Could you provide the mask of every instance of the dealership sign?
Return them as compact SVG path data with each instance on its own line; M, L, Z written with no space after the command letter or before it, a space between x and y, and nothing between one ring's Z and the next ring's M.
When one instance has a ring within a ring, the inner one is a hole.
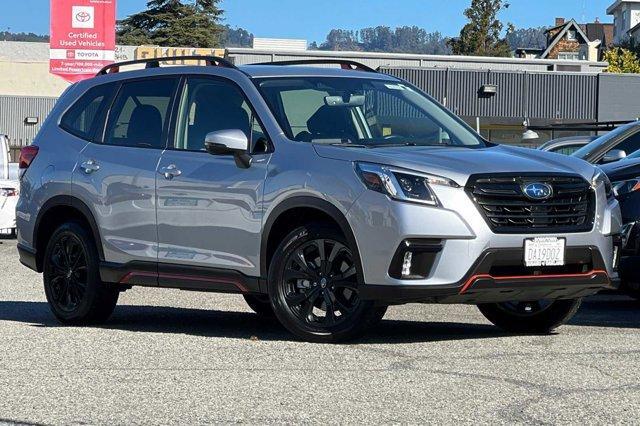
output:
M115 20L116 0L51 0L50 59L50 72L60 76L70 82L75 82L93 76L104 66L114 62L115 54Z

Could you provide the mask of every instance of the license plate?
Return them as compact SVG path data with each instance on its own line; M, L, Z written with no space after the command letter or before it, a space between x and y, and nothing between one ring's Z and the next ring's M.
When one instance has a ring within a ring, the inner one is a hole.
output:
M540 238L526 239L525 242L525 259L524 257L525 266L529 267L552 266L563 266L565 263L565 250L566 240L562 238L550 237L538 237Z

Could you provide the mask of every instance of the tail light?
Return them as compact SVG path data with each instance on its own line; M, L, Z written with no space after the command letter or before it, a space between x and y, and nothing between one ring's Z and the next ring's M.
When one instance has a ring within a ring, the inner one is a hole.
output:
M30 165L34 159L37 155L39 150L38 146L32 145L21 148L20 152L19 163L19 169L22 171L26 170Z
M14 197L19 195L19 191L17 189L13 188L0 188L0 197Z

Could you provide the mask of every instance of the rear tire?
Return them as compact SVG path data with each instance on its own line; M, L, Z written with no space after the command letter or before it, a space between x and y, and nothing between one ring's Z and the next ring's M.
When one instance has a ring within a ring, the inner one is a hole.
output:
M119 292L115 286L102 282L99 273L99 259L96 247L92 237L79 223L69 222L60 226L52 235L46 247L43 262L43 278L46 297L52 312L59 321L65 324L78 325L97 324L106 321L111 315L117 303Z
M257 314L262 317L269 318L274 318L275 316L271 304L267 295L244 295L244 298L249 307Z
M332 228L316 224L312 224L297 228L286 236L277 249L270 264L268 286L270 301L276 316L283 326L300 339L311 342L326 343L334 343L348 341L360 335L370 326L381 319L386 309L376 308L372 302L361 300L358 295L358 276L360 272L351 247L341 233Z
M542 301L530 302L518 302L483 304L478 305L480 312L490 321L497 326L508 332L519 333L548 334L558 327L566 323L573 317L580 307L582 299L569 299L563 300L550 301L544 306L542 306Z

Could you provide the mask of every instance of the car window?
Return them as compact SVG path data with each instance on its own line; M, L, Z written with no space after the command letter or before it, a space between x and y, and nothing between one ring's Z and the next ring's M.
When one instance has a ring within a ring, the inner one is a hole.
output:
M581 148L585 144L577 144L575 145L564 145L556 147L550 150L552 152L565 155L571 155Z
M176 78L162 78L128 82L123 84L115 100L109 116L104 142L105 144L137 147L158 148L165 148L165 143L163 138L164 130L172 98L177 82Z
M619 127L597 138L577 151L572 155L587 161L595 161L605 154L604 149L614 149L606 147L616 139L633 130L634 127L638 126L638 122L634 122Z
M295 141L325 143L354 143L375 146L450 145L473 147L485 147L481 137L432 99L425 96L412 87L401 82L361 78L308 77L278 77L257 80L257 84L276 118L289 138Z
M323 90L303 89L285 91L281 92L281 100L294 140L303 141L309 141L322 136L328 139L335 138L341 139L346 136L353 141L365 139L406 138L416 135L426 136L430 139L441 141L440 136L444 135L445 139L449 140L445 130L441 128L424 113L390 93L386 93L373 90L363 90L363 104L348 110L344 108L328 107L326 99L331 96L330 92ZM325 129L317 130L321 121ZM322 120L315 119L322 116ZM330 116L329 112L335 113Z
M75 102L71 108L64 114L61 120L60 125L63 129L70 133L83 139L94 142L98 139L95 136L97 129L102 127L98 121L102 114L108 106L112 94L116 88L116 84L104 84L93 88L89 90ZM105 121L102 118L101 122Z
M254 151L263 152L267 149L265 132L256 118L240 89L230 82L208 78L189 78L186 83L180 104L178 118L178 122L174 144L175 149L195 151L205 151L205 136L211 132L236 129L243 131L255 148Z
M631 155L640 149L640 128L639 130L625 138L625 139L612 148L613 149L623 150L627 155Z

